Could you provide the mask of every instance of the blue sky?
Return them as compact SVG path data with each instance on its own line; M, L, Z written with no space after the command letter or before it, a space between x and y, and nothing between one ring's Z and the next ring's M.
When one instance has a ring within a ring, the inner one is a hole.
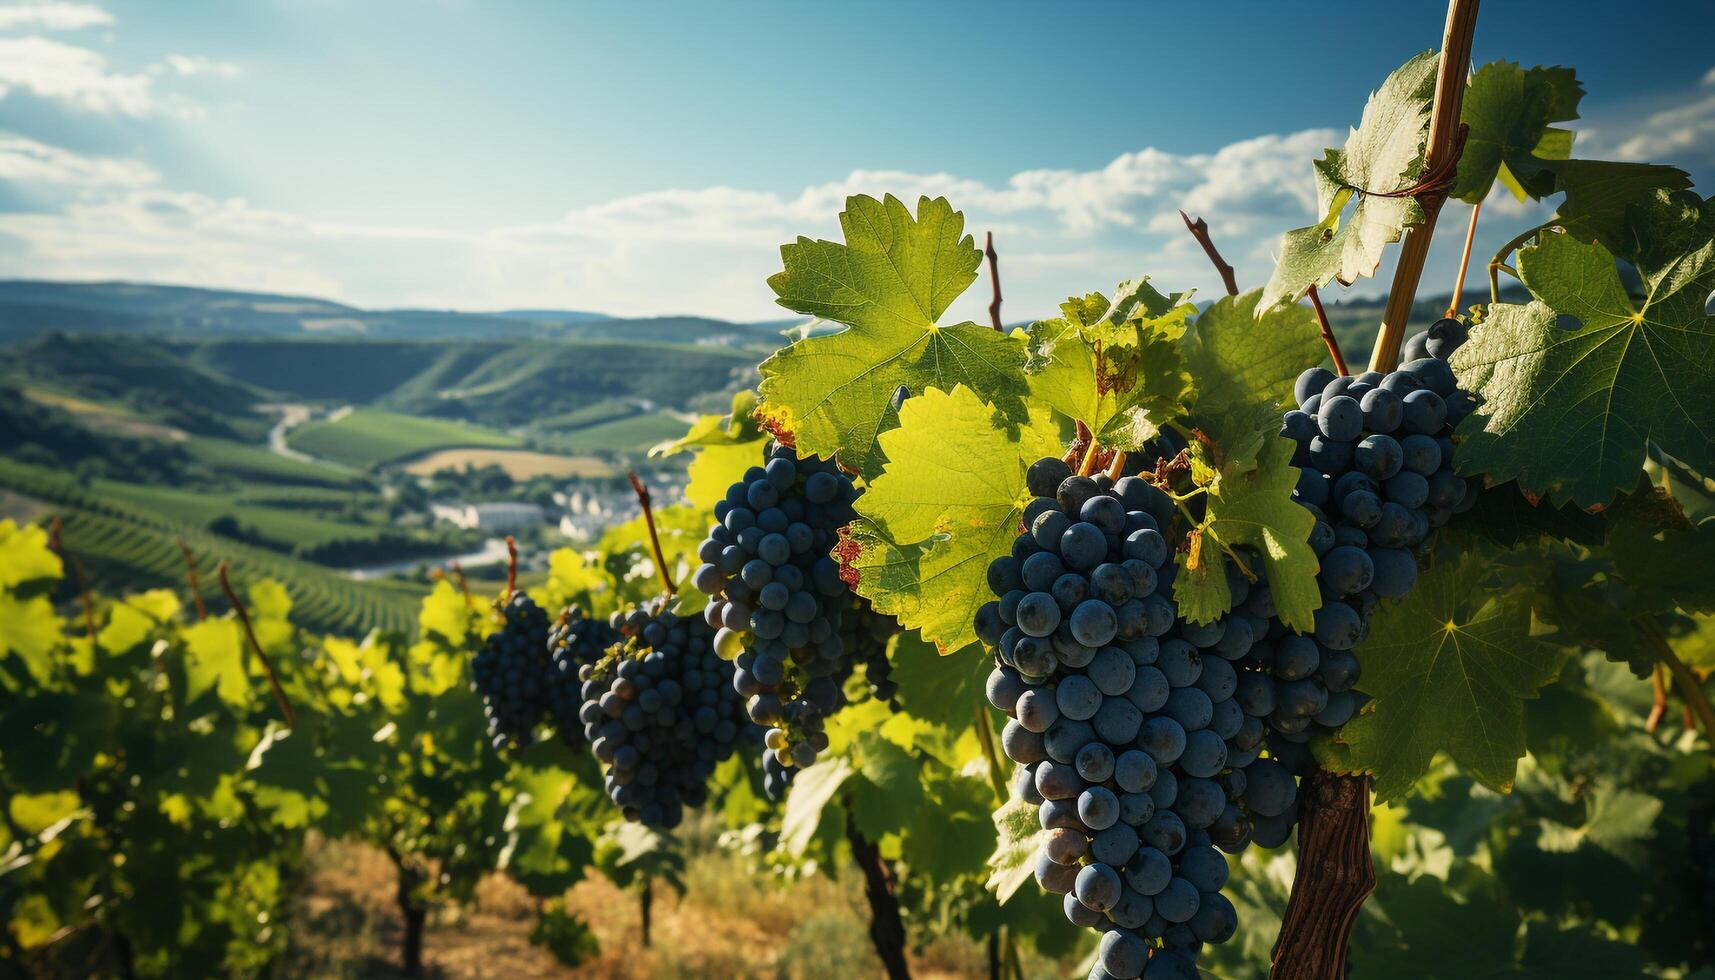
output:
M832 236L839 202L850 191L947 194L977 232L995 230L1011 317L1042 313L1061 297L1142 273L1210 296L1216 281L1173 214L1180 205L1206 216L1246 285L1263 281L1278 232L1311 220L1310 161L1356 122L1367 92L1405 58L1438 42L1444 9L1435 3L943 4L907 3L552 3L410 0L133 1L0 3L0 276L139 279L311 293L373 306L562 307L632 314L694 312L748 319L775 315L764 280L792 235ZM1488 2L1477 32L1477 58L1575 66L1587 89L1578 154L1676 162L1706 184L1715 176L1715 16L1707 3ZM1503 241L1541 211L1498 202L1478 245ZM1430 269L1431 289L1450 276L1457 234L1450 230ZM975 294L954 312L978 316Z

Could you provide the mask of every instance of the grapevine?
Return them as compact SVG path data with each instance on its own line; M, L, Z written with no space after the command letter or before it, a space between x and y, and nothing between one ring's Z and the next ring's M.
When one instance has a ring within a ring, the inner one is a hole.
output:
M1469 63L1478 4L1453 0L1440 49L1409 57L1373 91L1345 142L1315 161L1313 223L1283 233L1268 282L1248 290L1216 246L1224 215L1178 215L1225 288L1212 302L1146 276L1078 287L1052 314L1007 326L994 235L977 236L948 199L850 196L835 241L793 239L768 283L782 309L817 320L762 361L759 382L656 455L690 454L686 498L656 509L636 476L640 518L547 557L547 581L486 598L438 580L423 600L415 635L320 636L301 628L287 586L233 576L218 555L184 553L189 593L98 594L56 532L0 520L0 956L29 975L213 976L279 973L308 840L360 840L393 862L403 970L428 969L436 907L470 904L486 875L504 873L540 903L533 939L569 965L598 953L566 890L592 870L640 894L641 955L673 945L651 920L654 883L695 891L695 841L716 836L757 876L851 875L881 969L903 978L947 932L969 932L995 977L1060 972L1083 959L1091 977L1700 975L1712 963L1715 606L1715 207L1674 167L1581 159L1570 129L1584 91L1570 68ZM1478 222L1501 221L1500 193L1556 209L1488 260L1489 295L1460 306ZM1374 275L1396 253L1381 322L1359 358L1332 290ZM1460 260L1451 300L1409 323L1432 247ZM983 323L948 316L987 265ZM1471 207L1463 237L1433 234L1450 200ZM215 562L225 607L204 606L197 561Z

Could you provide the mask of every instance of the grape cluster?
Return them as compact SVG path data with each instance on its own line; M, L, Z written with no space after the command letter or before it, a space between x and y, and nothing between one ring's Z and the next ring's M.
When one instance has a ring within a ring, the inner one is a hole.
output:
M1202 943L1228 940L1237 926L1236 911L1221 892L1228 873L1220 849L1235 853L1250 843L1253 822L1276 820L1295 804L1296 785L1290 773L1271 759L1260 758L1266 730L1262 717L1239 701L1239 662L1260 637L1251 617L1235 616L1208 627L1184 623L1169 597L1175 567L1166 535L1177 509L1165 492L1143 479L1075 476L1061 459L1045 458L1031 465L1027 479L1033 498L1011 554L994 560L987 573L996 597L975 614L975 631L997 654L986 692L991 703L1010 716L1001 737L1006 754L1019 765L1015 795L1039 807L1039 821L1049 833L1037 858L1036 879L1045 889L1062 895L1068 920L1104 932L1095 977L1196 976L1193 960ZM1246 603L1245 580L1235 573L1233 585Z
M1379 600L1404 596L1415 584L1420 559L1432 545L1431 532L1474 503L1476 487L1454 473L1452 429L1473 407L1445 360L1467 337L1463 323L1445 318L1410 340L1405 349L1408 361L1396 371L1337 376L1322 368L1309 369L1297 379L1295 393L1300 407L1284 414L1281 433L1297 443L1293 463L1301 471L1293 497L1316 517L1310 542L1321 563L1317 581L1323 597L1311 636L1282 635L1253 659L1260 675L1273 677L1275 709L1269 716L1270 727L1283 741L1305 743L1314 731L1338 728L1361 706L1361 696L1351 689L1360 672L1354 649L1367 636L1369 616Z
M623 636L607 619L589 616L580 606L567 606L547 635L547 648L549 660L548 709L551 719L577 719L583 703L581 667L599 662L613 645L622 642ZM584 743L581 723L557 724L561 738L568 746L581 747Z
M526 593L516 590L496 612L499 628L489 633L471 662L473 689L482 697L491 741L497 749L531 744L534 729L549 709L548 615Z
M765 727L765 789L776 798L784 789L792 769L811 765L828 743L824 720L845 703L844 680L862 662L877 696L891 697L893 687L885 666L885 641L897 625L875 614L849 590L831 553L841 527L855 518L856 486L831 462L797 455L789 445L771 445L765 466L751 467L714 508L715 524L698 550L702 564L693 575L694 586L711 597L705 611L705 623L715 629L714 649L724 659L733 661L732 686L745 699L750 718Z
M576 719L596 758L607 767L603 787L627 819L669 829L680 822L683 808L700 806L707 798L706 783L718 763L730 757L741 740L750 734L742 703L729 682L730 669L712 654L712 630L699 619L677 617L662 598L628 611L615 613L608 625L624 639L599 661L578 667L581 700ZM572 727L572 718L561 718L561 729Z

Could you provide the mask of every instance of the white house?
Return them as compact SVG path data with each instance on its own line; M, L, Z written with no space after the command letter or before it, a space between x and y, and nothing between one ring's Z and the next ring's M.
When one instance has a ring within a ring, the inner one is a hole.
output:
M519 530L543 523L546 514L540 505L523 502L486 502L473 504L431 504L431 511L437 520L449 522L461 528L507 532Z

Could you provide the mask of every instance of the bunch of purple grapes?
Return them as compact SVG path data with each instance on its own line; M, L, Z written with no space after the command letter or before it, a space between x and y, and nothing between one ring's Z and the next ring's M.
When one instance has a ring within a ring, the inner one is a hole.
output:
M666 599L658 599L612 616L608 626L623 639L600 660L578 667L581 699L576 716L559 719L563 729L579 725L596 758L606 767L604 789L626 818L666 829L678 825L684 808L700 806L707 798L707 781L717 767L752 733L741 701L730 684L730 668L712 653L713 630L698 618L680 618L670 610Z
M1011 554L994 560L987 573L995 597L975 614L976 633L997 655L987 690L990 702L1009 716L1001 741L1017 770L1016 796L1039 807L1040 824L1048 833L1034 869L1041 887L1064 896L1063 909L1070 922L1103 932L1095 977L1195 977L1195 958L1203 943L1222 943L1237 929L1236 911L1221 891L1228 873L1221 849L1235 854L1249 844L1255 823L1277 819L1295 803L1296 783L1284 767L1260 756L1267 727L1237 699L1240 661L1257 638L1250 619L1240 616L1206 628L1183 623L1169 597L1174 573L1168 535L1177 507L1163 490L1138 477L1075 476L1061 459L1047 457L1031 465L1027 479L1033 498ZM1235 572L1231 585L1244 597L1245 580Z
M898 626L891 618L876 614L842 581L839 564L830 556L841 528L857 516L852 506L860 491L832 461L800 456L788 445L771 445L765 466L751 467L714 508L716 522L697 552L703 563L694 573L693 584L710 597L703 619L714 631L713 650L733 663L732 686L745 700L750 719L765 727L764 779L766 792L778 799L795 769L810 766L828 743L825 720L846 703L844 680L861 664L875 696L891 699L895 689L886 660L886 643Z

